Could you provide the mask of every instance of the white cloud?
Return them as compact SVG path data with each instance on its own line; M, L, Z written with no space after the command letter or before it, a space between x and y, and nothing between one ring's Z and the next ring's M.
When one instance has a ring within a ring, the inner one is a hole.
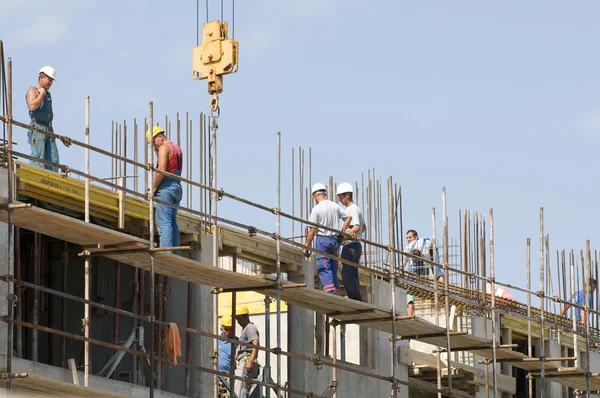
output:
M575 127L585 136L592 137L600 137L600 109L583 115L577 119L575 123Z
M67 31L67 21L64 19L53 18L55 19L45 19L40 21L36 21L21 27L13 33L13 40L20 42L20 44L53 44L59 42L65 35Z
M70 23L85 10L96 5L96 1L88 0L84 1L78 0L55 0L52 4L39 0L0 0L0 22L9 30L8 41L21 44L54 44L61 41L68 35Z

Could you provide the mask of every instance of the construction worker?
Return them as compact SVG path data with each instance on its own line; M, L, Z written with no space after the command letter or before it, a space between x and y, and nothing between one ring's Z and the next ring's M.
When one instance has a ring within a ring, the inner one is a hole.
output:
M349 229L344 231L352 237L345 236L344 240L342 244L341 258L354 263L359 263L362 253L362 246L359 240L366 229L363 219L362 213L359 207L353 203L353 186L349 183L342 183L337 188L336 193L340 202L346 207L346 213L350 216L351 220ZM357 300L362 301L360 289L358 268L347 264L343 263L342 270L342 278L348 297Z
M236 376L252 379L257 378L259 371L259 367L257 359L259 349L240 345L237 354L237 361ZM255 345L259 345L259 332L257 327L250 321L249 314L249 310L247 306L243 305L236 308L236 320L243 330L238 340L242 343L250 343ZM247 381L236 380L234 390L238 398L248 398L250 389L253 384Z
M324 184L320 183L313 184L311 192L313 198L318 204L313 208L309 217L310 222L333 229L338 229L340 219L344 220L342 230L346 230L351 222L351 218L343 208L331 201L327 199L327 190ZM316 259L318 274L323 285L323 290L328 293L339 294L338 262L317 252ZM337 256L339 247L339 236L332 231L313 227L309 227L305 244L309 248L316 234L316 249L322 252ZM306 249L304 254L308 258L311 254L310 250Z
M26 94L26 100L29 110L29 114L31 121L31 126L40 129L53 132L53 113L52 98L49 90L55 80L56 73L54 68L50 66L44 66L39 70L38 82L36 86L29 88ZM59 163L59 156L58 151L54 137L50 137L42 133L30 130L27 134L27 138L31 148L31 156L37 159L48 161L57 164ZM31 164L56 172L57 167L30 160Z
M419 255L431 261L440 262L436 251L434 254L433 244L429 238L419 239L418 234L416 230L411 229L407 231L406 237L408 244L406 251L412 254L418 251ZM420 276L427 276L429 269L430 268L433 275L435 266L426 264L422 261L416 261L410 258L407 258L404 263L404 267L410 265L409 271ZM408 313L409 317L414 315L414 296L407 293ZM444 275L441 268L437 267L437 272L435 276L438 278L438 283L444 283Z
M182 169L182 152L180 147L166 138L164 130L157 126L146 132L147 142L151 142L157 155L157 169L171 173L180 176ZM175 247L180 246L180 236L177 221L177 209L172 207L157 203L156 208L156 224L159 232L160 240L160 247ZM148 194L153 194L156 199L160 201L175 205L179 205L182 198L182 189L180 180L175 178L165 176L159 173L155 173L154 180ZM174 252L179 255L179 250Z
M230 341L218 340L218 370L221 372L229 372L233 363L232 358L232 344ZM232 318L230 315L226 315L221 318L221 336L230 338L231 339L239 340L239 338L234 336L234 329L232 326ZM234 354L237 347L237 344L233 344L233 350Z
M586 303L584 290L587 291L588 293L588 305L592 306L593 301L592 300L593 294L597 287L597 281L593 278L589 278L586 284L585 289L577 291L572 299L574 303L581 306L585 306ZM585 324L587 319L587 312L583 311L579 308L575 307L576 320L581 323ZM561 311L561 316L565 316L570 306L569 304L565 304L565 305Z

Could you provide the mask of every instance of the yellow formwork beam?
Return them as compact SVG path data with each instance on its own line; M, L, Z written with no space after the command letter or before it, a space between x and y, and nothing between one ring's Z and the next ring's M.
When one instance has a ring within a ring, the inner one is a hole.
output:
M18 181L26 183L29 191L35 191L36 187L40 190L50 203L61 205L64 200L60 199L63 195L81 202L85 202L85 186L84 181L75 179L70 177L63 177L59 174L34 166L22 163L16 163L15 167L15 171ZM107 210L117 215L119 210L119 200L118 193L114 192L92 185L90 188L90 205L99 209ZM125 198L125 216L138 219L149 220L148 206L144 202L131 198ZM56 198L56 204L51 198Z

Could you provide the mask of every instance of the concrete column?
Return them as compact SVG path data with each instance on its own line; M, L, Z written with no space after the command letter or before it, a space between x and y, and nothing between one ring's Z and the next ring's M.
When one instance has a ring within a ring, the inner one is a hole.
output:
M12 247L8 248L8 239L9 235L8 228L8 224L4 223L0 223L0 274L5 275L8 273L9 267L9 250L12 251ZM10 285L4 282L0 282L0 315L7 315L8 311L7 295L11 293ZM0 198L8 198L8 170L4 168L0 168ZM0 354L7 354L8 325L4 322L0 322ZM5 204L7 201L2 200L0 204ZM4 360L2 365L6 365L6 360Z
M210 292L211 286L192 284L192 320L191 327L206 332L212 333L212 325L214 310L212 306L212 296ZM171 278L169 279L168 316L167 321L185 325L187 321L187 308L188 282ZM213 365L210 354L213 350L213 339L192 334L191 341L191 364L211 369ZM190 390L191 396L196 397L212 396L214 386L212 374L192 370L190 374ZM165 390L181 395L185 393L185 369L181 367L168 368L165 374ZM202 250L192 250L191 259L207 264L212 264L212 236L201 235L202 243ZM185 362L186 343L185 332L180 332L182 347L182 356L178 358L178 362Z
M314 349L314 312L294 305L288 305L288 348L290 352L309 356L313 355ZM309 372L315 365L301 359L288 358L288 379L290 388L296 389L304 391L306 386L311 384L309 380ZM314 262L303 261L301 272L288 275L288 279L292 282L297 283L307 283L307 287L314 287L314 282L315 266ZM291 393L289 397L295 397Z

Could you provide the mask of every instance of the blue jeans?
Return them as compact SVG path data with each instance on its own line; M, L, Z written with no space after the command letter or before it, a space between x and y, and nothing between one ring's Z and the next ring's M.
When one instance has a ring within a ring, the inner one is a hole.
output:
M317 253L316 256L316 262L318 270L318 274L323 285L323 290L328 293L337 294L339 293L339 281L337 273L338 269L338 264L336 260L329 258ZM316 241L316 248L320 251L337 256L338 252L339 244L336 238L324 236L317 236Z
M27 138L28 136L28 142L31 147L31 156L35 158L48 161L56 164L60 164L58 150L56 144L55 138L47 136L42 133L34 131L28 131ZM57 172L58 168L55 166L47 165L31 160L30 164L52 171ZM53 132L52 127L35 123L33 126L34 127L48 131Z
M160 240L160 247L171 247L180 246L180 236L177 221L177 209L157 203L156 208L156 224L158 229ZM156 199L174 205L179 205L182 198L182 188L180 182L166 177L161 183L156 193ZM176 251L173 253L179 255L181 251Z
M356 300L362 301L360 290L359 277L359 273L358 268L347 264L343 264L342 271L342 279L349 298ZM359 263L362 253L362 244L358 241L353 241L342 246L341 257L343 259L355 263Z

